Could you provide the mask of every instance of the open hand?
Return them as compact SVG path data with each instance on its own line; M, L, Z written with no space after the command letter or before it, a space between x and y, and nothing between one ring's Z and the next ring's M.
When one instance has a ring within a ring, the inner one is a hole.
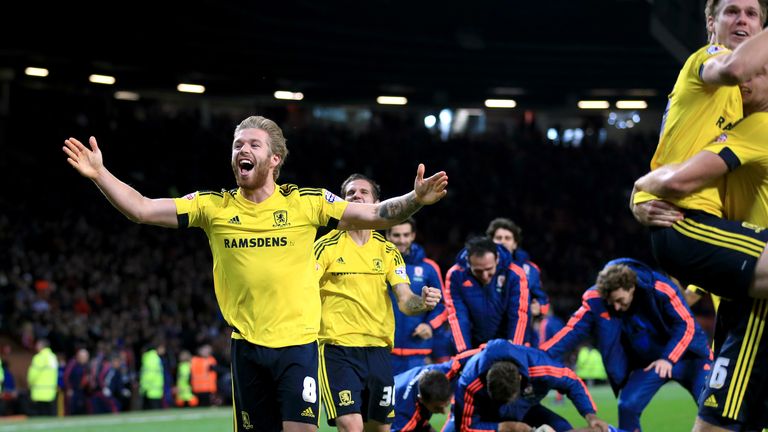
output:
M67 161L72 166L83 176L90 179L95 179L104 168L102 154L98 146L96 139L92 136L89 140L90 148L82 144L79 140L72 138L65 140L63 150L68 157Z
M444 197L447 193L448 176L443 170L426 179L424 178L425 168L424 164L419 164L414 184L414 192L416 196L416 200L423 205L429 205L435 203Z

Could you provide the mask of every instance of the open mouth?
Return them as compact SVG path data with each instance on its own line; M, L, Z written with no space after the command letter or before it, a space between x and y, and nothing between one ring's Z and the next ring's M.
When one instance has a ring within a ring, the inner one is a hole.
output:
M245 175L247 174L254 169L254 163L249 160L241 159L238 163L239 170L241 175Z
M745 31L736 31L732 33L739 37L745 37L745 38L749 36L749 34Z

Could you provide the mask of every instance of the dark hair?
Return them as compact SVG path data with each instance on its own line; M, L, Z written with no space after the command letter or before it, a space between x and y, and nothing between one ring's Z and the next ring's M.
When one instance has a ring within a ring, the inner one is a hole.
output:
M386 229L385 233L388 235L390 234L392 227L400 225L409 224L411 227L412 232L416 232L416 224L415 220L411 217L409 217L409 218L401 222L396 224L391 227Z
M522 241L522 229L511 220L511 219L499 217L494 219L490 222L486 231L486 236L493 238L497 230L501 228L507 230L511 232L515 241L519 246Z
M375 201L380 200L381 192L381 188L375 181L368 177L362 174L354 173L347 178L341 185L341 197L344 198L346 194L346 189L349 183L356 180L362 180L366 181L370 184L372 189L371 192L373 195Z
M482 237L478 236L469 239L465 245L467 252L467 257L476 256L483 256L487 253L490 252L497 256L498 252L497 246L490 238L486 237Z
M419 397L424 403L449 401L452 395L450 382L445 374L437 370L430 370L422 375L418 382Z
M498 361L489 370L486 377L488 392L492 399L497 402L506 403L516 399L520 392L520 374L517 365L510 361Z
M608 298L611 293L619 289L624 289L628 290L636 285L637 281L637 276L635 272L626 265L622 264L616 264L604 268L598 275L596 285L598 292L603 299Z

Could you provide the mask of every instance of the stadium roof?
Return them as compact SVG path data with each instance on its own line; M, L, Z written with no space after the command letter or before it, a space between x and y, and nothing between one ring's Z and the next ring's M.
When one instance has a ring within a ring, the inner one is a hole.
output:
M412 0L324 1L311 0L242 2L205 0L197 2L145 2L99 3L90 7L70 1L44 5L30 1L16 6L17 12L6 11L0 46L0 66L20 80L25 66L40 66L50 69L49 82L88 86L87 77L94 72L117 77L116 89L174 89L179 82L204 84L208 95L230 97L271 96L275 90L302 91L306 100L327 103L365 103L382 94L406 95L415 104L474 104L492 97L511 97L534 104L555 104L587 97L665 96L674 80L681 63L651 30L655 7L645 0L586 0L437 2Z

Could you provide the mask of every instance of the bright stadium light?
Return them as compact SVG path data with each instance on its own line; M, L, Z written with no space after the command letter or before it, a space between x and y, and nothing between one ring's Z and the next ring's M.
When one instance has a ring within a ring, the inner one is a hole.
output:
M517 104L515 100L511 99L486 99L485 102L485 106L489 108L514 108Z
M617 109L647 109L647 102L643 100L618 100L615 105Z
M89 81L93 83L111 85L115 84L116 80L115 77L111 76L97 74L93 74L89 76Z
M547 131L547 138L552 141L554 141L558 139L559 137L558 131L554 128L549 128Z
M26 68L25 69L25 74L29 76L44 77L48 76L49 72L48 69L35 67L28 67Z
M574 134L574 130L572 129L565 129L563 132L563 142L568 143L569 143L573 140Z
M608 109L610 106L609 102L604 100L580 100L577 105L581 109Z
M424 118L424 121L425 127L430 129L432 128L436 125L437 121L437 117L433 115L429 115Z
M138 101L140 98L139 94L134 92L126 91L118 91L114 93L114 98L120 100L134 101Z
M304 97L303 93L299 92L281 91L275 91L274 96L276 99L283 100L302 100Z
M400 96L380 96L376 99L378 104L387 105L407 105L407 98Z
M179 92L194 93L201 94L205 92L205 87L202 85L190 84L184 83L180 83L182 84L178 84L177 89Z

